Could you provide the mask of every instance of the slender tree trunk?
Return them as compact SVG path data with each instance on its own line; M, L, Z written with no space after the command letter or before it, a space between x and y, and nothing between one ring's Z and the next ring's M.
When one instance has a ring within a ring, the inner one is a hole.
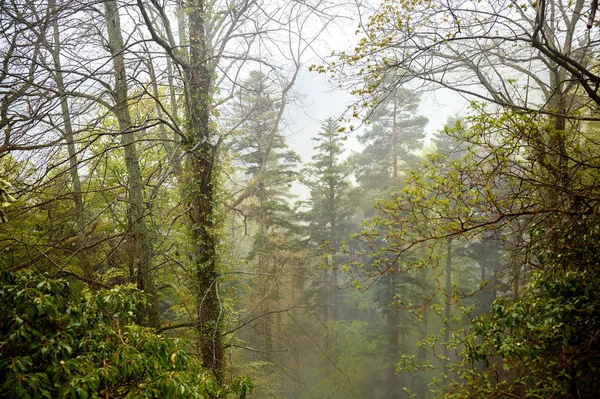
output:
M398 177L398 153L397 149L398 143L397 118L397 97L394 91L394 102L393 115L392 138L392 143L393 163L393 167L392 176L395 182Z
M126 170L128 175L129 209L131 219L129 229L134 241L136 273L138 288L142 290L148 295L151 305L140 314L140 323L156 327L160 324L154 281L151 270L152 247L149 236L146 222L142 180L135 140L128 102L128 92L124 54L125 47L122 36L117 4L115 0L108 0L104 2L109 44L113 60L115 76L115 87L113 95L116 104L113 111L118 121L122 145L124 149Z
M179 42L180 52L186 61L189 56L188 47L189 42L186 33L186 4L184 0L175 0L176 6L175 10L177 22L177 30L179 38ZM204 7L204 0L199 0L199 6Z
M79 238L78 243L78 256L80 264L84 277L90 281L94 281L94 274L86 248L86 238L85 234L86 224L86 219L84 211L84 205L78 166L77 152L75 144L67 98L64 82L60 57L60 48L61 42L59 33L58 20L55 0L49 0L48 3L50 10L55 17L53 24L53 37L54 45L52 54L55 72L54 76L60 100L62 118L64 127L64 136L67 146L69 157L69 169L73 191L73 197L75 204L77 234Z
M271 297L271 271L269 265L271 260L264 254L267 247L268 227L266 221L266 216L264 208L266 200L264 193L265 189L263 183L259 183L258 188L258 202L260 208L258 218L259 232L260 242L258 258L259 274L262 301L261 306L262 318L261 316L264 344L265 360L270 363L273 361L272 320L270 313L271 309L270 303Z
M336 193L335 190L337 182L330 179L329 184L329 215L331 215L330 225L331 227L330 234L330 238L333 251L334 257L338 250L340 245L340 237L341 235L338 231L338 225ZM332 304L333 308L332 319L337 322L338 318L338 294L336 286L337 284L337 270L335 258L333 262L333 267L331 271L331 280L333 292L332 299ZM330 138L329 153L329 167L331 171L335 167L334 163L335 157L333 150L333 146Z
M386 398L397 398L399 394L399 379L396 373L396 363L400 356L398 319L398 310L395 306L397 294L397 288L399 268L398 262L394 262L393 272L390 278L390 285L389 294L390 308L387 315L386 320L389 337L389 349L390 363L387 374L386 393ZM392 124L392 161L393 165L392 175L392 179L395 185L398 178L398 161L397 144L398 140L397 121L397 100L396 93L394 93L393 126Z
M174 140L168 135L164 123L160 123L158 127L163 144L173 171L178 178L181 176L181 165L178 158L178 154L176 154L173 144ZM159 91L157 78L150 52L147 53L148 59L147 65L148 69L148 73L151 81L153 95L155 99L157 117L162 121L165 117L164 112L159 100ZM172 99L171 102L171 108L175 107L174 116L176 118L176 100ZM171 76L169 80L173 80Z
M413 389L416 393L418 399L425 399L427 384L427 380L422 374L418 374L412 379ZM428 328L429 310L427 306L423 310L423 317L421 322L419 325L419 330L420 340L426 340L428 335ZM427 358L427 354L425 346L417 349L416 359L418 364L423 364ZM419 276L422 281L426 281L426 273L424 269L422 269Z
M397 283L399 269L398 262L395 262L393 268L393 272L390 278L389 294L390 298L389 308L387 314L386 320L389 337L389 362L386 381L386 397L390 399L396 398L400 395L399 378L396 373L396 364L400 358L399 341L399 330L398 326L399 322L398 311L396 307Z
M444 347L443 354L446 362L451 364L450 357L450 352L449 348L450 342L450 328L451 330L450 321L451 316L452 294L452 239L450 236L447 240L446 268L445 269L445 304L444 321L445 325L444 336ZM449 380L445 379L444 383L447 384Z

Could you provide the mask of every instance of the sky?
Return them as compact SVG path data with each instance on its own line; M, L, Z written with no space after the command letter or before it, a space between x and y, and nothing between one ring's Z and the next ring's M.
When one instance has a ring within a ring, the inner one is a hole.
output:
M315 143L311 138L315 136L324 120L330 117L339 118L346 110L348 105L352 103L353 99L347 92L336 88L329 84L325 75L311 72L307 68L299 74L295 89L297 99L288 106L284 129L289 147L299 154L303 163L310 162L314 152L313 147ZM423 93L421 105L418 112L430 120L426 128L426 134L430 137L435 133L441 130L449 117L459 115L466 115L468 111L468 102L458 94L447 89L439 89L434 91ZM357 138L362 129L357 129L357 131L349 133L347 143L348 153L361 151L362 147ZM295 183L292 187L292 194L299 199L305 199L308 195L307 189L299 183ZM425 140L425 148L428 144L428 139Z
M306 70L299 75L296 86L297 100L289 106L286 117L286 125L285 129L289 146L300 154L304 163L310 161L313 152L312 148L314 143L311 139L319 130L322 122L329 117L339 118L353 101L353 97L346 92L331 86L324 75ZM423 93L421 105L418 112L429 119L429 123L426 128L427 135L432 135L443 128L448 118L457 115L466 115L468 103L462 96L447 89L440 89ZM362 147L355 138L362 130L349 133L348 147L351 151L360 152Z
M298 77L294 89L294 101L287 105L285 120L282 129L287 137L288 145L300 155L303 163L310 162L313 152L314 141L310 139L320 130L321 123L328 118L340 118L355 99L346 91L335 87L328 82L327 75L308 71L308 65L314 64L323 64L323 55L332 55L332 50L339 51L352 49L362 36L355 33L359 21L352 21L347 17L341 19L322 33L322 36L314 48L315 54L314 59L308 61ZM468 111L468 101L458 94L447 89L441 89L422 93L419 114L425 116L430 120L426 128L426 133L428 137L441 130L449 117L454 116L466 115ZM347 142L348 154L361 151L362 147L357 138L363 129L359 128L355 131L349 133ZM303 198L308 195L305 188L296 183L292 189L294 194ZM429 140L425 139L425 148Z

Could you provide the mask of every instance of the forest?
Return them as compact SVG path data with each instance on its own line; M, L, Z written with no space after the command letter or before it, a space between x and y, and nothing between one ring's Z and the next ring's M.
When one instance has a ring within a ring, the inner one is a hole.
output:
M598 0L1 0L0 17L0 398L371 398L375 399L486 398L594 399L600 397L600 21L596 20ZM313 116L309 104L329 89L349 100L326 117ZM453 113L432 106L432 98L445 102L464 101L463 112ZM297 117L301 111L311 119L300 138Z

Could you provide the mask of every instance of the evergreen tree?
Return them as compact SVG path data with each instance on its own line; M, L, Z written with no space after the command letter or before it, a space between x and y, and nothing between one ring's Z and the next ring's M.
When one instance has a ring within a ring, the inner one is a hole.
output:
M249 359L264 363L263 371L267 380L259 393L271 397L276 397L280 379L271 366L282 363L282 359L276 355L281 342L282 320L280 310L289 305L281 293L291 283L288 270L294 266L297 241L292 235L297 228L294 213L290 205L290 188L293 181L297 179L296 165L299 160L298 155L287 147L284 137L279 130L278 122L282 104L273 100L274 94L267 76L259 71L252 71L239 93L235 122L238 128L233 147L239 155L239 165L249 182L242 196L244 201L238 206L248 226L251 243L244 263L249 264L255 276L246 286L247 296L254 299L246 303L246 316L256 321L252 326L252 335L247 335L242 332L239 337L251 341L262 356Z
M348 194L351 186L348 178L352 170L347 162L342 161L341 157L344 151L344 145L345 137L338 131L339 127L335 120L329 118L323 123L320 132L312 139L317 143L313 148L318 152L312 156L312 160L304 170L302 182L310 189L310 196L307 202L309 209L303 216L308 223L308 234L311 242L318 245L327 242L334 250L338 248L340 243L347 234L350 224L350 211Z
M401 189L402 169L408 170L415 166L421 158L412 152L420 148L425 134L424 129L428 122L426 117L417 115L421 97L415 91L398 87L389 91L370 116L371 127L358 140L365 146L363 151L352 159L356 167L356 178L359 185L357 195L361 219L373 213L372 207L375 201L390 196L392 191ZM386 319L386 328L387 342L380 346L381 356L386 361L385 390L385 398L396 398L401 391L400 384L404 383L396 374L396 363L406 349L407 336L415 327L412 315L399 309L399 301L408 299L406 286L414 287L409 290L423 296L429 288L418 273L412 270L408 262L400 257L395 257L389 262L374 257L365 261L366 265L365 274L375 279L376 297ZM422 338L426 337L427 324L421 326L419 333ZM425 321L429 309L424 308ZM401 293L400 286L404 287Z
M420 149L422 141L425 136L424 130L428 122L427 117L416 115L420 102L420 97L417 92L402 88L394 88L373 111L369 118L372 127L357 138L365 147L360 156L355 157L357 181L363 190L375 193L387 190L392 179L398 178L400 167L405 166L410 167L419 159L411 152Z
M320 300L325 303L323 315L325 324L329 329L328 321L337 321L339 317L339 293L336 287L338 283L338 268L335 253L339 250L342 240L349 235L350 225L350 207L348 193L351 187L348 178L351 172L349 165L341 159L344 149L343 143L345 138L339 131L339 127L334 119L330 118L323 123L320 131L313 139L317 144L313 147L317 152L312 156L312 160L303 171L302 181L310 190L310 196L306 203L308 209L303 215L304 221L308 224L307 229L308 240L312 245L321 246L320 252L326 252L333 251L334 255L326 257L328 264L323 268L322 279L316 281L316 293ZM326 333L325 340L325 345L330 347L330 336Z
M275 226L291 228L290 220L289 191L291 184L297 177L296 166L300 159L294 151L289 150L284 137L277 126L278 116L281 111L282 104L272 99L274 95L266 75L259 71L252 71L239 94L239 100L236 108L238 129L237 139L233 146L239 154L240 166L250 181L244 199L253 198L252 205L247 206L250 218L260 221L265 229Z

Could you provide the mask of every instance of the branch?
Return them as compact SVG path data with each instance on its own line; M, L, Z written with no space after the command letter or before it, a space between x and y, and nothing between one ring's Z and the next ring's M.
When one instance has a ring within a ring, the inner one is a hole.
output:
M143 18L146 26L150 33L153 40L163 48L176 63L185 69L189 68L189 64L182 58L174 48L174 44L169 42L160 36L154 27L145 7L143 0L137 0L137 3Z

